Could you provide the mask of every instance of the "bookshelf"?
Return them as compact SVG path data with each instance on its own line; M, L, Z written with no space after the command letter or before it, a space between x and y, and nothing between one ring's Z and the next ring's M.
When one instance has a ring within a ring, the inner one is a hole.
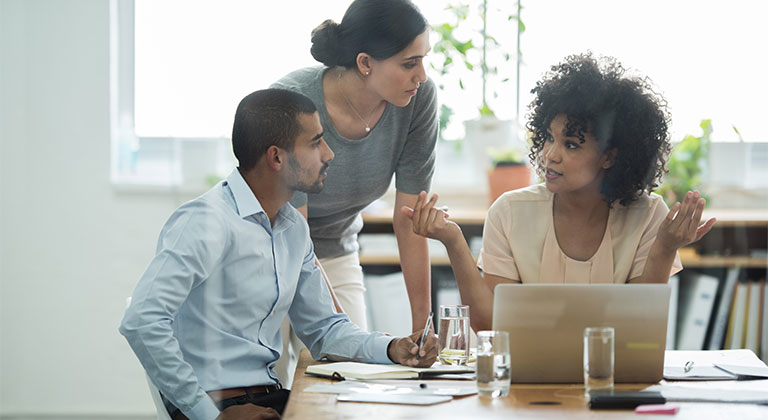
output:
M714 209L705 211L704 218L714 217L718 220L710 233L698 243L679 251L684 268L716 268L739 267L753 269L768 269L768 257L765 253L768 248L768 211L759 209L751 210ZM481 208L458 208L450 211L452 220L460 225L465 236L468 241L475 237L481 237L486 210ZM360 235L375 233L392 233L392 209L381 209L374 212L363 212L364 227ZM396 247L392 247L390 254L383 254L380 250L373 255L367 254L365 249L361 248L360 259L362 266L399 266L399 258ZM432 266L445 267L450 265L447 257L438 255L430 257Z
M768 210L747 210L713 209L705 211L704 218L716 217L718 221L710 232L700 241L679 251L685 269L680 273L685 281L681 283L678 277L674 284L682 284L681 292L684 296L697 277L715 278L715 292L701 293L710 297L709 314L700 314L706 330L699 331L695 341L706 342L702 349L732 348L730 342L739 340L725 336L726 328L733 313L731 296L737 284L742 283L742 289L749 283L754 283L768 276ZM384 207L376 211L363 213L364 227L361 233L360 261L366 274L389 274L400 270L396 244L392 227L392 209ZM430 257L432 269L432 303L435 308L440 304L440 292L456 287L449 261L440 243L430 240ZM467 241L474 253L480 249L472 246L472 239L476 243L481 240L483 225L487 208L471 208L454 205L450 209L451 219L460 225ZM687 328L688 309L678 307L676 302L670 313L670 321L676 328L672 330L672 348L676 348L675 329L679 332ZM761 347L752 349L768 362L768 318L765 314L762 323ZM376 235L389 241L367 242L376 246L373 253L366 245L365 235ZM733 348L746 347L748 326L744 321L744 346L737 346ZM726 309L716 310L721 305ZM730 275L735 279L727 280ZM768 286L764 291L768 295Z

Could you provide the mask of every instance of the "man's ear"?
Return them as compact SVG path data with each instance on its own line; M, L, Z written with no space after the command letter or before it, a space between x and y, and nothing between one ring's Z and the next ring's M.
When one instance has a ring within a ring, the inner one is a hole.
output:
M372 57L366 53L362 52L356 56L356 62L357 68L361 75L366 76L370 75L371 69L371 65Z
M265 154L265 158L268 165L272 170L278 171L282 168L285 163L286 159L285 155L285 151L280 148L276 146L272 145L267 150Z
M602 165L603 169L608 169L614 166L617 153L617 149L613 148L605 153L606 159Z

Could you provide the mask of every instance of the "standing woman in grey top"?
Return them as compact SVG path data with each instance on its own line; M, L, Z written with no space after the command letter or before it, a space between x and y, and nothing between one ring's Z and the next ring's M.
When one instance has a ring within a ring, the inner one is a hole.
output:
M367 328L362 269L359 262L357 236L363 224L360 212L386 192L394 175L396 188L395 209L415 204L420 191L429 189L434 169L434 152L438 131L436 88L426 76L423 59L430 49L427 21L414 4L407 0L355 0L348 8L340 24L328 19L312 31L311 56L324 65L293 71L272 86L297 91L309 97L317 107L324 130L324 137L335 154L323 191L316 194L295 193L292 203L308 220L316 252L342 308L359 327ZM393 223L412 314L412 329L420 329L430 311L430 266L426 239L413 233L411 221L399 211L393 211Z

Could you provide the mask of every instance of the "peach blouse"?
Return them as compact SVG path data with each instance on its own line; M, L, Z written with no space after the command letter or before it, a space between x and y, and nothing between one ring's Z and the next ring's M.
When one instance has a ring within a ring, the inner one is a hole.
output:
M595 254L588 261L577 261L564 254L560 248L555 235L553 219L553 195L543 183L505 193L495 201L488 211L483 233L483 245L477 266L487 273L527 283L625 283L631 279L642 275L650 248L655 239L659 226L668 213L668 208L658 194L644 195L626 207L616 203L609 211L608 225L601 243ZM669 276L680 271L683 267L677 254Z

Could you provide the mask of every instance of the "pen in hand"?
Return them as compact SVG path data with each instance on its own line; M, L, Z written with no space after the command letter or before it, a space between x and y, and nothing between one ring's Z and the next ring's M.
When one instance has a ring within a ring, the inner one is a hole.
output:
M430 312L427 319L421 338L417 352L416 356L417 360L420 360L420 353L426 340L432 320L433 314L433 312Z

